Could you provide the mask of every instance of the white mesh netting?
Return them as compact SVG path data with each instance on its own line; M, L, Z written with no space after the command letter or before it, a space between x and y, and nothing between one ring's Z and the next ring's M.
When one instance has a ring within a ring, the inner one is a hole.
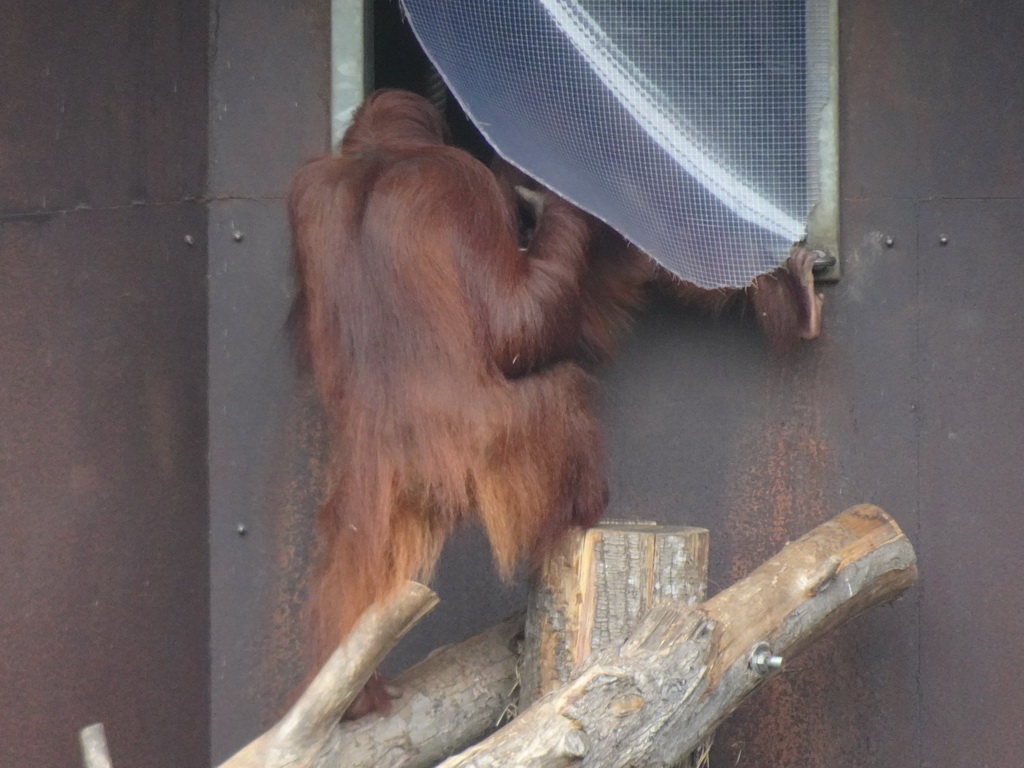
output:
M402 0L407 16L420 42L468 114L501 155L576 204L603 219L677 275L704 287L741 286L777 266L804 235L806 217L816 194L813 172L815 104L808 104L807 72L817 39L809 33L806 0L446 0Z

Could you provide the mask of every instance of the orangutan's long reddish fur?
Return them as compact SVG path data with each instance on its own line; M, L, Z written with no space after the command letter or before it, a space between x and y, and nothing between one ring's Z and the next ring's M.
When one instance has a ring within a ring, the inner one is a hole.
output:
M575 207L578 216L586 222L592 234L585 267L580 280L580 306L578 332L574 356L585 363L606 362L613 357L620 339L647 300L647 286L661 271L655 262L640 250L633 247L616 231L595 217ZM508 196L517 187L550 194L544 186L496 154L489 166Z
M577 353L583 307L580 284L587 262L591 223L580 211L548 192L528 252L519 251L513 194L467 152L445 145L442 118L424 99L409 93L392 91L375 94L358 110L337 154L312 161L295 174L288 197L299 281L295 318L327 415L332 443L326 499L318 515L318 551L314 582L314 636L319 659L332 650L370 603L387 597L405 578L428 578L445 539L458 522L475 516L484 524L500 573L508 575L522 556L537 556L570 527L594 524L606 505L602 440L590 407L592 379L572 360Z

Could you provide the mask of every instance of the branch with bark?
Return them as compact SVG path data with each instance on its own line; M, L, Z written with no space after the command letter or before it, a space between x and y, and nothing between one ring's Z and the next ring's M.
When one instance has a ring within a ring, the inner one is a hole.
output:
M778 671L778 660L798 652L832 628L876 604L893 599L913 583L917 575L915 551L894 521L878 507L863 505L850 509L791 544L748 576L693 610L672 602L655 606L621 647L598 654L574 681L543 697L504 729L463 753L442 763L441 768L554 767L574 764L589 767L676 765L754 689Z
M410 582L386 604L374 606L362 616L345 641L330 657L302 695L278 723L223 764L221 768L297 768L323 764L322 759L329 751L331 738L341 717L388 652L407 631L438 604L436 593L421 584Z
M895 522L878 507L861 505L843 513L790 544L743 580L693 608L678 599L654 603L624 642L603 647L583 663L573 679L540 698L507 725L470 748L440 763L441 768L482 768L579 765L588 768L636 765L675 766L756 688L781 670L783 657L788 659L836 626L879 603L892 600L913 583L917 574L914 550ZM329 768L373 766L425 768L486 734L507 708L519 658L511 642L522 620L510 620L460 645L442 649L395 682L406 690L392 715L337 725L337 719L396 639L437 601L427 588L413 584L390 604L371 611L283 720L223 765L227 768L302 766Z

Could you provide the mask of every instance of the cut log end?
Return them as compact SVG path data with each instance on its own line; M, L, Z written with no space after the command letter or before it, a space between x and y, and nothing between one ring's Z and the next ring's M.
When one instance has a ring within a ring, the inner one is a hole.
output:
M106 739L103 723L96 723L81 729L79 736L84 768L113 768Z

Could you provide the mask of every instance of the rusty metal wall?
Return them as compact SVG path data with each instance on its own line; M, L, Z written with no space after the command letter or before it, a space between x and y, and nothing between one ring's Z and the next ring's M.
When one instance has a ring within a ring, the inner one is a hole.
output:
M1015 671L1024 643L1015 631L1024 603L1017 585L1024 576L1019 551L1024 522L1014 501L1024 492L1020 362L1024 344L1023 277L1016 267L1024 234L1024 57L1020 53L1024 9L1013 3L978 4L860 1L841 4L842 282L828 289L825 336L794 359L772 359L750 329L723 326L665 306L649 314L606 379L616 505L621 513L703 525L712 529L712 579L722 587L747 572L786 541L856 501L879 503L895 516L918 548L922 580L907 596L846 626L789 665L786 673L752 698L717 734L714 766L921 766L1018 764L1024 745L1024 690Z
M289 238L283 198L289 176L301 163L326 149L329 132L329 2L287 3L217 0L212 7L209 151L209 387L211 600L211 750L217 764L263 730L282 710L301 673L305 563L316 492L319 420L315 401L296 369L285 324L292 290Z
M93 721L104 721L116 765L200 765L208 762L208 581L206 485L206 282L204 189L205 179L207 4L198 0L164 4L125 0L88 3L16 0L4 4L0 42L0 529L0 765L39 768L80 766L76 730Z

